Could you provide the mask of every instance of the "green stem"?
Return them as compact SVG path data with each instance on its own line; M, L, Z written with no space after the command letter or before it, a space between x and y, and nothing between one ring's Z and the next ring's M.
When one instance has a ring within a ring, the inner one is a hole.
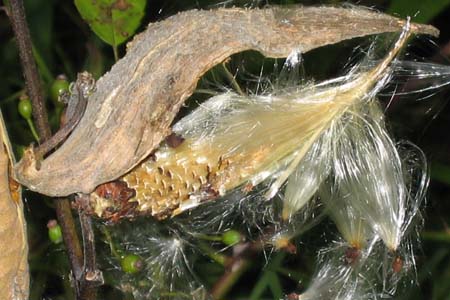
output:
M425 240L435 241L439 242L450 243L450 232L442 231L444 232L434 231L426 231L421 234L422 238Z
M23 89L19 90L19 91L12 94L3 100L1 101L0 105L4 105L10 102L12 102L19 98L21 98L19 97L25 93L25 90Z
M228 292L238 280L241 276L251 265L251 261L242 257L239 257L232 263L233 267L225 273L223 277L212 287L211 293L214 299L221 300Z
M214 261L223 266L225 266L226 263L228 259L228 257L222 254L217 253L215 250L210 247L205 243L204 242L200 242L198 246L206 255Z
M38 141L39 143L39 135L37 133L32 120L31 118L27 119L26 120L31 131L33 136L37 143Z
M224 69L226 75L233 87L241 96L246 96L246 94L244 93L239 85L236 80L234 76L228 69L226 66L226 65L225 61L222 65Z
M261 299L261 297L266 289L270 288L274 297L278 299L281 295L281 289L278 278L274 270L280 267L286 255L286 252L278 252L275 256L271 261L268 266L265 267L263 275L259 279L257 283L253 289L251 294L249 298L251 300Z
M215 236L203 234L195 234L195 237L201 239L201 240L212 241L220 242L222 241L222 237L220 236Z
M32 49L33 55L37 64L39 70L41 75L43 76L44 80L50 83L54 80L54 77L47 65L45 61L42 57L39 52L34 45L32 45Z
M199 88L194 91L195 94L204 94L214 96L218 95L219 93L212 90L205 89L201 89Z
M55 51L58 58L62 63L64 72L63 73L67 74L70 79L71 76L69 75L75 74L73 67L70 60L67 55L65 51L59 45L55 45Z
M116 63L119 59L118 49L116 45L114 45L113 47L112 45L114 56L115 61Z
M118 253L116 249L112 238L109 232L105 226L102 227L102 232L105 236L105 238L110 248L111 253L115 258L120 259L123 257Z

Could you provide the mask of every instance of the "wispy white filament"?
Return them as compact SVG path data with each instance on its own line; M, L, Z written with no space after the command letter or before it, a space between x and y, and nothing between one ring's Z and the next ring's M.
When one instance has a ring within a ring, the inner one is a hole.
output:
M371 224L373 230L385 243L391 250L396 250L400 243L406 229L414 215L421 200L422 191L427 185L418 186L419 193L410 193L409 178L404 164L394 142L387 132L381 110L377 104L374 102L363 107L353 110L334 144L333 156L333 176L337 190L344 189L343 196L347 198L346 202Z
M211 98L192 113L177 123L172 130L190 141L189 146L175 153L182 165L185 156L200 161L229 161L231 170L235 171L233 180L226 179L217 188L222 196L236 186L246 184L255 186L270 177L271 183L265 198L270 199L276 195L291 174L298 174L290 181L301 181L307 178L295 171L301 164L307 165L310 161L304 158L309 154L314 155L314 151L310 151L325 132L353 106L370 102L375 94L383 87L390 76L389 64L397 55L409 36L408 27L403 33L393 48L380 63L370 70L364 72L356 67L347 75L315 85L299 86L265 95L247 96L238 95L230 92ZM289 187L287 194L292 203L293 208L286 208L286 216L290 214L308 200L314 191L306 189L304 196L292 194L300 193L300 189L293 191ZM320 170L313 176L324 176ZM321 178L313 179L319 183ZM310 188L314 189L310 181Z
M332 131L326 131L318 141L313 144L304 158L299 164L294 172L289 177L287 181L284 197L284 205L282 214L282 218L286 220L293 217L294 214L306 205L317 191L324 180L329 175L330 167L330 152L328 151L330 142L334 137L329 134Z
M300 294L299 300L320 300L324 299L337 300L352 300L357 299L372 300L379 299L380 292L378 290L375 273L376 269L375 265L372 260L375 243L373 239L366 248L361 251L359 259L353 263L345 263L345 257L346 245L337 245L337 247L326 250L319 255L319 269L313 277L309 286L304 292Z
M383 60L356 66L346 75L320 83L276 89L252 96L240 95L229 91L215 96L205 102L174 126L172 130L186 140L181 148L160 147L154 157L175 158L178 165L209 162L214 168L216 163L228 160L230 173L218 189L220 200L170 220L190 238L211 234L216 235L239 224L243 232L258 231L257 235L276 248L283 248L291 238L308 229L311 223L304 221L313 215L311 207L320 200L324 205L324 212L331 217L345 241L322 263L309 288L299 298L304 300L319 299L349 300L354 299L378 299L384 294L393 294L401 272L393 264L397 260L408 269L415 264L408 235L419 216L419 207L428 181L423 153L412 144L398 143L389 135L382 111L375 97L392 78L409 69L420 79L434 78L445 70L424 64L415 69L413 65L405 62L392 62L406 41L409 32L407 27L393 48ZM186 253L187 243L176 235L166 236L140 233L132 250L144 257L149 294L139 294L154 297L162 290L177 291L183 284L190 296L196 288L202 289L192 274ZM300 57L294 52L287 64L295 64ZM281 219L276 213L280 211L276 201L282 199ZM355 252L356 258L346 257L348 248ZM419 92L427 91L428 87L419 87ZM433 88L444 86L443 82L435 84ZM269 225L272 232L263 232Z
M185 299L206 300L210 299L205 289L197 278L192 269L192 258L194 254L192 247L187 240L183 239L175 229L168 228L161 224L146 222L137 222L135 223L123 223L117 226L112 233L114 241L118 247L127 253L132 253L138 255L142 260L142 269L135 274L127 274L120 270L118 266L117 258L111 258L110 264L116 266L116 270L110 272L114 279L118 281L118 286L125 292L131 293L136 300L157 299L164 299L167 295L171 295L172 299Z

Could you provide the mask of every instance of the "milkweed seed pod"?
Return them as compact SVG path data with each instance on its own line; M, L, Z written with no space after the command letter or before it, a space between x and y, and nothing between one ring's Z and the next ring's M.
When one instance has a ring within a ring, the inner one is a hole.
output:
M11 169L15 161L11 145L1 111L0 112L0 241L0 298L10 300L21 300L29 298L29 285L30 279L28 261L28 253L27 230L25 218L23 210L23 204L20 185L11 178Z
M409 23L389 53L376 66L369 70L356 67L344 76L314 85L309 85L291 88L265 95L245 96L229 92L213 97L201 105L197 109L174 125L172 138L167 140L144 162L121 179L136 195L125 201L120 201L100 195L96 192L91 195L91 206L96 214L104 218L128 215L151 215L159 219L179 214L205 201L218 198L238 188L248 192L262 182L270 182L264 198L269 199L274 197L286 181L295 171L316 143L335 121L339 119L354 106L372 101L376 93L383 87L390 76L389 65L404 45L410 34ZM308 200L298 200L288 182L287 191L288 196L297 200L288 202L296 209ZM292 213L292 209L286 207L284 215L288 216ZM291 177L292 185L297 185L298 178ZM304 196L310 198L314 188Z

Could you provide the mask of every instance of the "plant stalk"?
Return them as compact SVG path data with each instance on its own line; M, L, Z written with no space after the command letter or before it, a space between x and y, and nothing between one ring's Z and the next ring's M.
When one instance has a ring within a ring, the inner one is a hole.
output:
M32 103L33 118L35 122L41 143L51 138L51 130L48 122L48 118L40 78L32 51L32 44L28 26L26 21L24 5L22 0L9 0L10 7L7 14L10 18L14 34L16 38L21 63L25 79L26 88ZM77 299L91 300L95 299L95 294L90 287L84 292L84 286L78 284L78 280L83 268L83 255L72 214L70 202L66 197L61 199L55 199L56 212L59 224L61 225L64 241L67 251L74 276L77 280L76 286L79 286L81 290L77 290Z
M10 8L9 15L19 51L19 55L25 80L27 92L31 99L33 107L33 117L40 136L40 142L49 138L51 135L50 127L48 123L48 118L44 100L40 78L32 51L32 44L30 35L25 16L25 12L23 2L22 0L10 0Z

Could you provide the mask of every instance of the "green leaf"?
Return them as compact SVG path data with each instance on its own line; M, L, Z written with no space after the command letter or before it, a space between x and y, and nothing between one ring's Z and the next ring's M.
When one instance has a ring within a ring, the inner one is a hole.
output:
M281 299L283 295L283 288L282 288L280 280L276 273L272 272L268 274L268 278L269 278L268 284L274 298L275 299Z
M269 288L275 298L275 299L279 299L282 294L282 289L281 284L275 271L277 269L281 266L286 255L286 252L278 252L270 263L266 267L262 275L254 287L249 298L251 300L256 300L261 298L267 288Z
M75 4L82 17L90 26L97 36L98 36L104 41L114 47L119 45L124 42L135 33L141 22L143 16L146 3L146 0L75 0Z
M450 4L450 0L392 0L388 10L389 13L397 14L403 17L411 16L414 22L422 23L426 23L430 21L442 11Z

